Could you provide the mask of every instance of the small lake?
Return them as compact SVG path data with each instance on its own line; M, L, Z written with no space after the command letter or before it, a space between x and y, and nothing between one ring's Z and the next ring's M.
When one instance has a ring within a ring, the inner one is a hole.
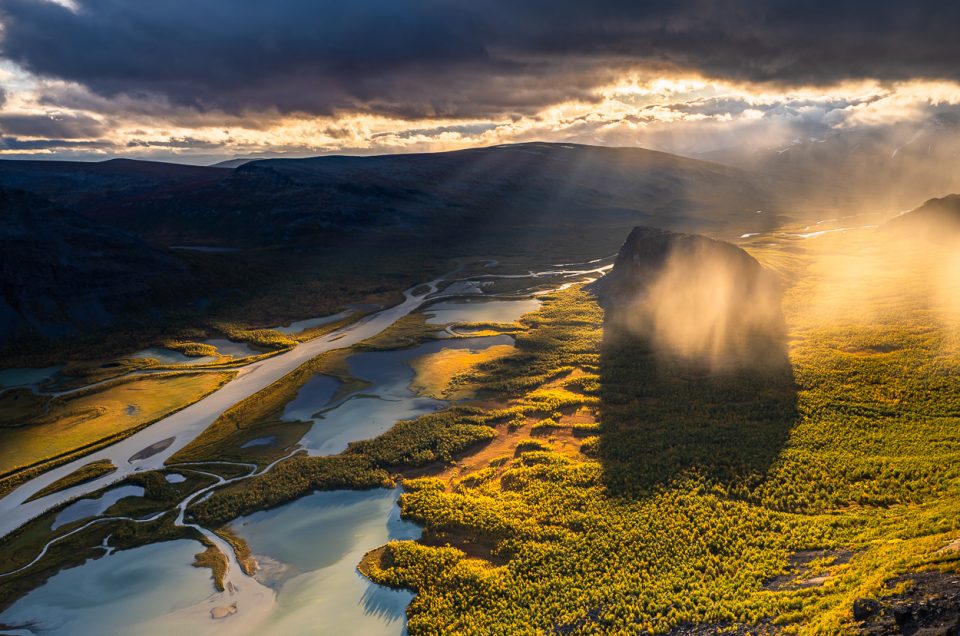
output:
M168 625L155 625L151 630L145 624L166 614L193 605L213 592L209 570L192 567L193 556L203 548L195 541L178 540L153 544L131 550L121 551L56 574L42 586L30 592L0 615L0 622L13 625L35 621L35 632L47 636L101 636L112 634L165 636L170 633Z
M340 636L395 636L405 633L405 609L413 597L413 592L391 589L374 584L360 575L355 568L365 553L392 540L417 539L421 531L415 524L401 520L396 502L400 490L375 489L368 491L338 491L317 493L272 510L255 513L231 523L231 528L246 540L261 566L257 579L278 591L277 602L265 623L258 626L258 632L274 634L336 634Z
M255 355L262 353L252 348L245 342L237 342L222 338L217 338L200 341L204 344L210 345L216 348L219 354L239 358Z
M427 317L427 323L438 325L461 322L513 323L524 314L539 309L541 302L533 298L511 300L493 299L472 299L468 298L440 302L429 306L424 311Z
M315 375L302 386L294 399L287 403L282 414L282 419L288 421L306 421L312 419L314 415L327 406L339 386L339 381L327 375Z
M52 529L55 530L62 526L75 521L100 515L117 502L127 497L142 497L145 491L141 486L126 485L106 491L101 497L94 499L80 499L60 511L53 522Z
M54 376L62 367L60 366L52 366L44 368L13 368L0 370L0 389L19 387L35 387Z
M314 420L314 425L299 442L313 455L331 455L345 450L349 442L373 438L383 433L400 420L410 419L444 408L447 402L417 395L409 388L415 374L409 363L416 358L445 349L459 349L482 350L496 345L513 344L512 337L504 335L486 337L431 341L410 349L358 353L346 359L351 376L371 382L371 387L352 394L336 405L324 411L338 383L327 376L317 376L305 385L284 412L284 419Z
M288 335L298 335L306 330L337 322L346 318L355 313L356 309L348 309L338 313L323 317L312 318L294 322L286 326L274 327L275 330Z
M272 436L261 437L250 440L243 444L241 448L264 447L273 445L277 440L277 436L271 435Z

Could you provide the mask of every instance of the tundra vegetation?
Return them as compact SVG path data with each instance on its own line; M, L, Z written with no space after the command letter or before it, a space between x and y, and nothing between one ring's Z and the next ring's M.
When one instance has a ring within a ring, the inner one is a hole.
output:
M783 365L770 368L768 350L762 367L720 371L664 355L648 343L604 330L594 299L577 289L551 295L541 311L523 320L529 331L517 337L517 353L486 366L485 386L510 401L472 417L502 416L511 425L496 434L517 437L468 471L450 470L406 481L401 503L403 515L424 525L424 538L417 542L394 542L365 557L361 568L373 581L418 591L408 611L410 633L661 633L689 623L832 634L852 628L853 600L883 594L883 583L905 572L958 566L957 539L960 436L960 399L957 314L950 304L958 272L948 272L949 255L925 245L892 245L866 232L752 250L755 255L789 281L784 306L791 339L782 343ZM558 438L574 410L591 409L599 425L576 454L522 440L527 430L540 441L529 420L551 421L548 430ZM801 569L796 555L818 554Z

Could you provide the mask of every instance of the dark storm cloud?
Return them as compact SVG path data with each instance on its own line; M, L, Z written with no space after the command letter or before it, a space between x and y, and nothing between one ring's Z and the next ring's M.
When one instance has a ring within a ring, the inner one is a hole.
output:
M38 137L59 137L65 139L82 139L100 136L104 131L104 126L98 120L87 116L65 115L0 114L0 133L17 136Z
M101 141L82 141L59 139L31 139L25 140L14 137L0 137L0 150L13 150L30 151L43 150L76 149L80 148L87 149L109 148L110 143Z
M581 0L360 0L339 3L314 0L165 0L161 2L131 2L123 0L76 0L77 11L39 0L5 0L2 15L4 30L0 54L38 74L75 81L104 96L157 96L175 107L236 113L268 110L325 114L346 110L402 116L477 116L527 113L567 99L589 99L591 90L628 69L691 70L717 78L786 84L823 84L845 79L960 78L960 3L943 1L862 0L677 0L585 2Z

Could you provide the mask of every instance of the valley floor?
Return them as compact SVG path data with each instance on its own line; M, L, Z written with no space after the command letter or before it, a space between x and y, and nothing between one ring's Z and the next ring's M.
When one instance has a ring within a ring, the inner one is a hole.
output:
M235 527L237 518L291 502L316 490L370 489L402 483L401 514L422 526L422 536L389 543L367 554L359 567L366 576L383 585L417 591L406 612L410 634L673 633L847 633L894 610L880 603L865 615L864 600L904 595L911 577L943 576L960 566L960 305L960 262L952 251L891 241L878 232L866 230L805 237L790 233L752 238L742 246L784 279L788 338L756 351L757 364L719 370L669 357L608 327L595 298L580 284L537 297L544 304L515 323L474 325L473 334L510 336L514 342L480 350L432 349L407 362L417 373L405 381L431 400L453 400L334 454L296 453L297 442L323 418L290 419L288 409L316 378L335 378L325 408L362 398L366 387L348 357L366 352L402 352L459 333L429 325L423 313L413 314L348 353L325 354L229 410L163 470L138 475L128 483L144 487L145 497L121 500L109 514L156 518L147 522L111 521L82 530L17 576L0 578L0 606L6 606L63 568L102 554L102 541L119 550L171 539L205 540L196 531L173 524L170 508L216 480L259 473L223 486L186 508L186 520L208 528ZM0 571L24 567L52 534L55 510L0 541ZM240 561L248 548L241 537L232 537ZM178 469L188 478L173 484L164 476ZM205 474L187 471L188 462L203 462Z

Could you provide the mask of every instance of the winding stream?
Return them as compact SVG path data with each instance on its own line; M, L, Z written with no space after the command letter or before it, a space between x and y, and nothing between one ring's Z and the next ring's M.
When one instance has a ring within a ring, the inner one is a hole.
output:
M44 473L21 486L0 500L0 536L4 536L24 523L54 507L81 495L95 491L136 471L160 469L166 460L190 442L228 408L286 375L308 360L328 351L349 347L380 333L399 319L418 308L429 294L435 292L441 278L426 284L426 291L416 295L409 289L402 303L368 316L357 322L300 345L282 354L256 362L240 369L236 377L214 393L111 446ZM31 501L26 501L39 490L92 461L110 459L119 469L110 475ZM137 452L172 437L174 441L164 450L139 461L129 461Z

